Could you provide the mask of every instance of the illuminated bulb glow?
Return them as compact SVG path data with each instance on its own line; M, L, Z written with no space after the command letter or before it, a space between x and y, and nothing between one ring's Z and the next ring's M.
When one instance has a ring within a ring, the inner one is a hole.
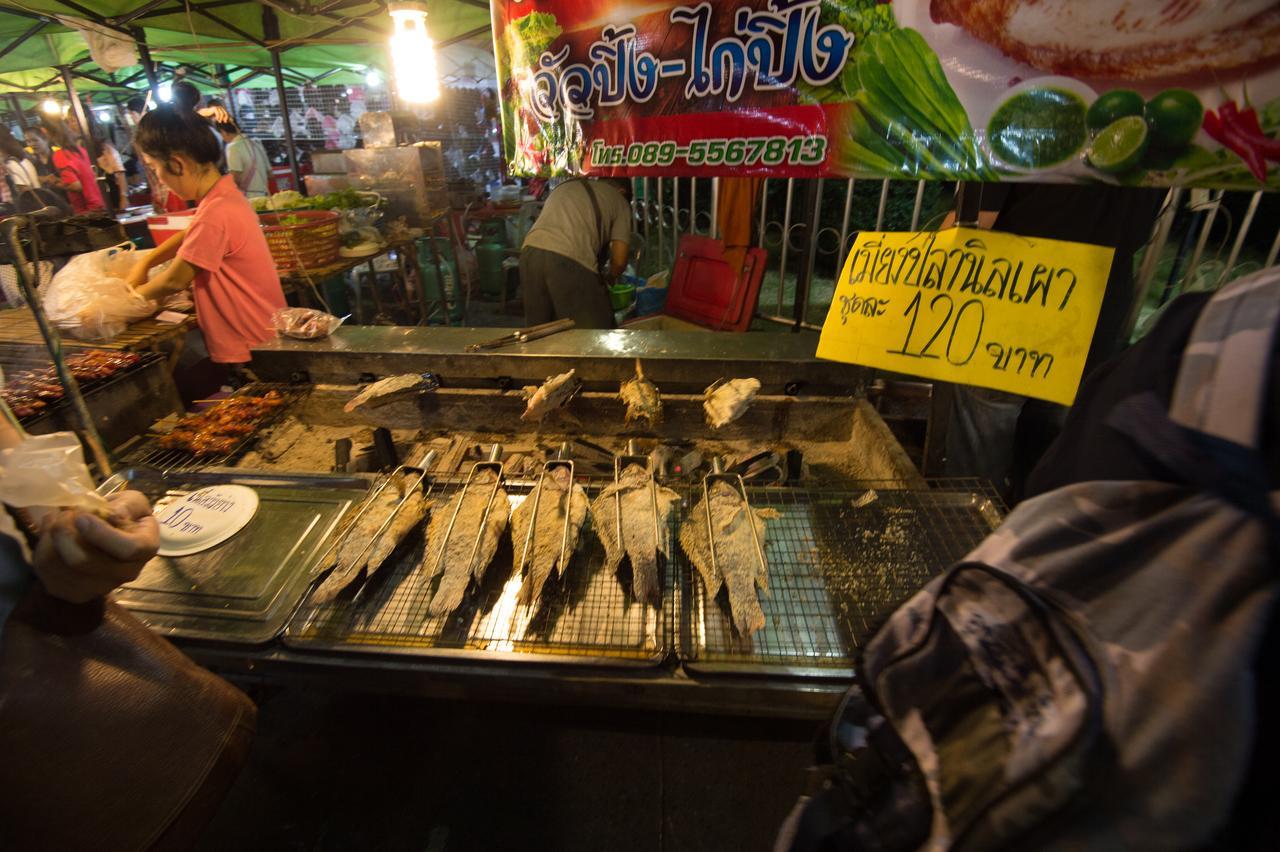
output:
M392 4L389 9L393 22L393 33L390 40L390 50L394 71L397 91L401 99L408 103L426 103L436 100L440 95L433 41L429 38L426 27L426 10L419 4L407 3L403 4Z
M61 113L61 106L54 99L47 99L42 102L41 108L44 113L51 115L56 115Z
M164 82L159 85L157 94L160 101L165 102L170 102L172 99L172 82Z

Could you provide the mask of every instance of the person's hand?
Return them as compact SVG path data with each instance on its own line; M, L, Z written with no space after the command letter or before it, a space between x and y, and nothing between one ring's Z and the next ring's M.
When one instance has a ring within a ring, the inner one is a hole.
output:
M33 559L36 576L51 596L73 603L83 603L102 596L137 577L142 568L156 553L159 546L159 527L146 498L137 491L122 491L108 498L111 513L107 520L79 510L60 510L45 523Z
M225 108L216 105L197 110L198 114L210 120L216 124L232 123L233 119Z
M148 278L149 268L145 260L136 262L130 270L126 280L126 282L131 289L135 290L144 285L148 282Z

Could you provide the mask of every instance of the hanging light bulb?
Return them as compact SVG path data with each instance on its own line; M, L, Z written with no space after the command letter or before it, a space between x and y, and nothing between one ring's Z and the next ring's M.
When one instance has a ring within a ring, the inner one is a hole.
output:
M391 56L395 74L396 90L402 100L408 103L427 103L439 98L439 87L433 42L427 34L425 4L418 2L395 2L387 5L393 22L393 31L390 41Z
M62 109L58 102L50 98L43 101L41 105L41 108L43 112L49 115L57 115L61 113Z

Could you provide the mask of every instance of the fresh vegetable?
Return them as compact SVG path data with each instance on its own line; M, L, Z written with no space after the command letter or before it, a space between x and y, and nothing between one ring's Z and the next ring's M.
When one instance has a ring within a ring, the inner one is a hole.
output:
M919 33L909 28L870 34L856 54L857 76L861 87L841 117L844 125L831 134L838 158L843 158L849 171L899 172L905 176L981 180L998 179L976 144L976 137L965 110L947 80L937 56Z
M1085 102L1074 92L1052 86L1040 86L1017 93L1003 102L988 121L988 139L992 149L1000 159L1011 166L1032 169L1041 169L1061 163L1076 155L1087 141Z
M1125 172L1137 166L1146 150L1148 142L1148 127L1142 116L1133 115L1120 118L1105 127L1094 139L1088 151L1087 157L1090 165L1104 172L1115 174Z
M277 212L291 210L332 210L361 209L382 204L385 200L375 193L358 191L353 189L343 189L336 192L307 197L294 190L286 190L267 197L259 197L250 199L255 212Z
M1143 116L1146 102L1138 92L1127 89L1116 89L1099 96L1089 108L1086 115L1087 124L1090 130L1099 131L1122 118L1133 116Z
M1160 93L1147 103L1144 112L1150 131L1151 143L1154 147L1175 150L1183 149L1191 142L1201 125L1203 108L1197 96L1186 89L1169 89Z
M1241 110L1233 100L1228 100L1221 105L1216 113L1211 110L1204 113L1203 126L1207 134L1240 157L1253 175L1260 181L1265 181L1268 169L1266 161L1280 162L1280 141L1267 136L1261 126L1256 110L1249 106Z
M537 59L563 31L553 13L533 12L510 22L506 30L506 34L513 63L518 66L533 65Z

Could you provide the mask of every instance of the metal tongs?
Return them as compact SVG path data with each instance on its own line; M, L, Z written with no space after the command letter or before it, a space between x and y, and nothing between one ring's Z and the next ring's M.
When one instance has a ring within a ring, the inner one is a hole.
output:
M537 521L541 495L546 477L549 473L557 468L567 468L569 473L568 484L565 494L566 501L562 536L558 566L558 570L562 574L566 566L566 555L571 515L575 467L574 462L566 457L568 453L568 442L561 444L555 458L547 461L543 465L533 492L526 500L530 499L534 501L525 540L516 573L522 574L527 563L528 553Z
M416 472L417 476L404 490L403 496L357 556L356 563L366 557L369 551L397 516L415 490L424 482L437 457L436 450L428 450L417 465L400 465L383 478L376 488L365 501L343 533L327 548L318 564L326 565L331 553L343 545L357 527L361 518L376 503L379 496L402 473ZM353 604L358 601L364 590L364 585L351 600ZM435 482L427 490L426 494L430 494ZM344 566L335 566L335 570L339 570Z
M712 460L712 472L703 477L703 503L705 511L708 535L708 546L713 576L723 576L718 567L715 550L716 535L711 511L710 490L713 483L718 481L727 483L737 491L741 498L743 510L747 513L747 524L753 540L762 572L767 572L767 562L756 527L755 519L741 475L723 472L723 460L716 456Z
M658 521L659 514L656 479L659 472L653 469L651 456L638 454L635 439L628 440L627 454L615 457L614 462L614 479L615 485L620 482L621 474L629 466L638 465L648 473L653 516L655 549L661 550L661 539ZM615 494L616 540L619 550L625 552L624 541L622 535L622 522L621 491L617 490Z
M467 492L471 488L478 473L486 470L494 472L495 476L493 486L488 497L469 559L467 570L468 575L473 574L476 560L495 498L502 485L504 477L504 466L500 460L502 453L502 445L495 443L490 448L487 460L474 463L461 490L443 537L440 543L435 566L426 576L433 577L440 573L448 542L450 538L459 512L464 504Z
M517 330L509 334L484 342L465 345L465 351L473 352L490 349L500 348L504 346L528 342L574 328L576 323L573 319L565 318Z

